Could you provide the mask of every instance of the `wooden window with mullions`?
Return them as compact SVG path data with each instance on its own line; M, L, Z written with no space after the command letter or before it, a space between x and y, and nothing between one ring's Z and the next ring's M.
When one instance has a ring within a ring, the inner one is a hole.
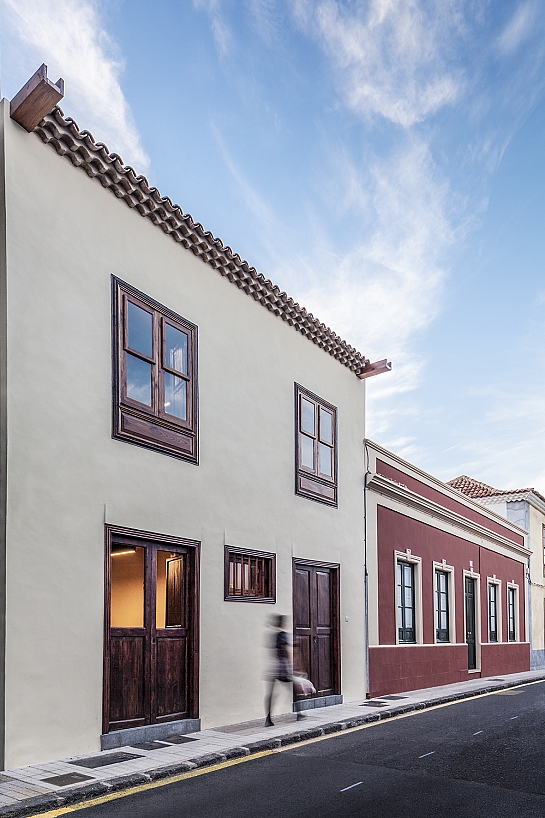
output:
M250 601L272 603L276 602L276 554L243 549L225 545L225 589L224 600L229 601Z
M333 506L337 506L337 409L322 399L297 384L295 388L296 442L296 493L317 501Z
M113 329L114 407L113 437L197 463L197 327L172 311L116 278L112 276L114 314Z

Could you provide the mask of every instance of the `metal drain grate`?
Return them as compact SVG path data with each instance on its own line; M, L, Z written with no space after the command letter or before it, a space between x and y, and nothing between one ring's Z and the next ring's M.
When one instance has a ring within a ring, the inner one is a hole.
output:
M155 740L153 741L144 742L136 744L132 744L131 747L142 750L154 750L164 748L169 746L166 742L160 741Z
M90 768L92 769L115 764L136 759L140 759L144 757L138 754L123 752L117 752L115 753L108 753L93 757L78 759L78 760L67 762L76 766Z
M95 780L90 776L77 773L68 773L41 779L41 781L61 787L79 783L89 780Z
M171 744L180 744L184 743L198 740L198 739L191 737L183 735L174 735L167 738L164 740Z
M380 707L384 707L388 706L388 702L384 701L369 701L359 706Z
M381 699L388 700L396 701L397 700L401 700L409 698L408 696L402 695L389 695L381 697Z

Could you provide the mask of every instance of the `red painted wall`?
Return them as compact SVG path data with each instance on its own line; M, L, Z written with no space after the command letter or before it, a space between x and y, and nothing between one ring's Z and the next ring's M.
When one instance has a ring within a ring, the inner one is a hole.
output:
M487 597L487 577L495 575L501 581L502 639L507 641L507 624L506 583L514 580L519 586L519 620L521 641L525 639L525 565L495 552L386 508L377 506L377 523L379 647L370 648L370 695L380 695L456 682L475 677L476 673L468 674L464 624L464 591L463 570L469 570L473 560L473 571L481 575L481 669L484 676L523 671L529 669L530 657L528 645L519 643L488 644ZM423 645L396 645L396 585L394 551L404 552L407 548L422 561L422 583ZM434 645L434 561L440 563L443 559L454 568L456 639L459 644Z
M437 490L421 482L377 458L376 463L377 473L404 485L412 491L446 508L503 536L520 545L524 545L524 538L498 523L494 521Z

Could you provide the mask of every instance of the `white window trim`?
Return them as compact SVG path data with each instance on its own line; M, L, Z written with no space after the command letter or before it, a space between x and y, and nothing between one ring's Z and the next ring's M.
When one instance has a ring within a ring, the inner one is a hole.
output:
M506 589L513 589L515 592L515 642L509 642L509 622L508 599L508 590L506 590L507 616L507 642L510 644L514 644L521 641L520 636L520 624L519 607L520 603L519 598L519 585L513 582L506 582Z
M464 621L464 644L467 644L465 635L467 631L466 620L465 589L465 581L466 577L471 578L476 580L475 587L475 608L476 620L475 625L476 647L476 669L466 671L470 674L481 672L481 611L480 574L476 573L472 570L464 570L462 580L462 597L464 601L463 607Z
M486 590L487 594L487 640L488 644L499 644L503 641L502 630L502 580L497 579L495 575L491 577L487 577L487 586ZM490 642L489 601L489 585L497 585L496 600L497 634L497 642Z
M396 645L410 647L415 644L423 644L422 598L422 558L412 554L410 548L404 552L394 551L394 574L395 582L394 605ZM399 642L398 616L397 603L397 566L398 562L404 562L413 564L414 568L415 620L415 629L416 643Z
M454 567L446 564L445 559L440 563L433 561L432 571L433 605L433 622L434 644L443 645L452 645L456 644L456 633L455 600ZM448 585L448 603L449 607L448 611L449 623L449 642L438 642L436 632L436 571L441 571L450 575Z

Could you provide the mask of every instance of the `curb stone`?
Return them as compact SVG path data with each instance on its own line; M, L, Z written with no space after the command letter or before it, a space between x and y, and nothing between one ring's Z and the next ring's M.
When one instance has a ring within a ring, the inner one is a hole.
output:
M493 686L487 685L474 690L434 697L427 700L398 706L386 711L375 712L334 722L317 727L305 729L279 737L252 742L226 750L221 753L211 753L196 757L190 761L185 761L160 767L145 773L132 773L114 778L106 782L97 781L57 792L42 794L8 806L0 807L0 818L26 818L53 809L84 802L110 792L117 792L137 786L168 778L194 770L216 765L232 759L250 757L263 751L280 749L311 739L343 732L363 725L377 722L415 711L422 711L443 704L470 699L482 695L528 684L527 680L511 680ZM536 682L545 680L545 674L528 681Z

